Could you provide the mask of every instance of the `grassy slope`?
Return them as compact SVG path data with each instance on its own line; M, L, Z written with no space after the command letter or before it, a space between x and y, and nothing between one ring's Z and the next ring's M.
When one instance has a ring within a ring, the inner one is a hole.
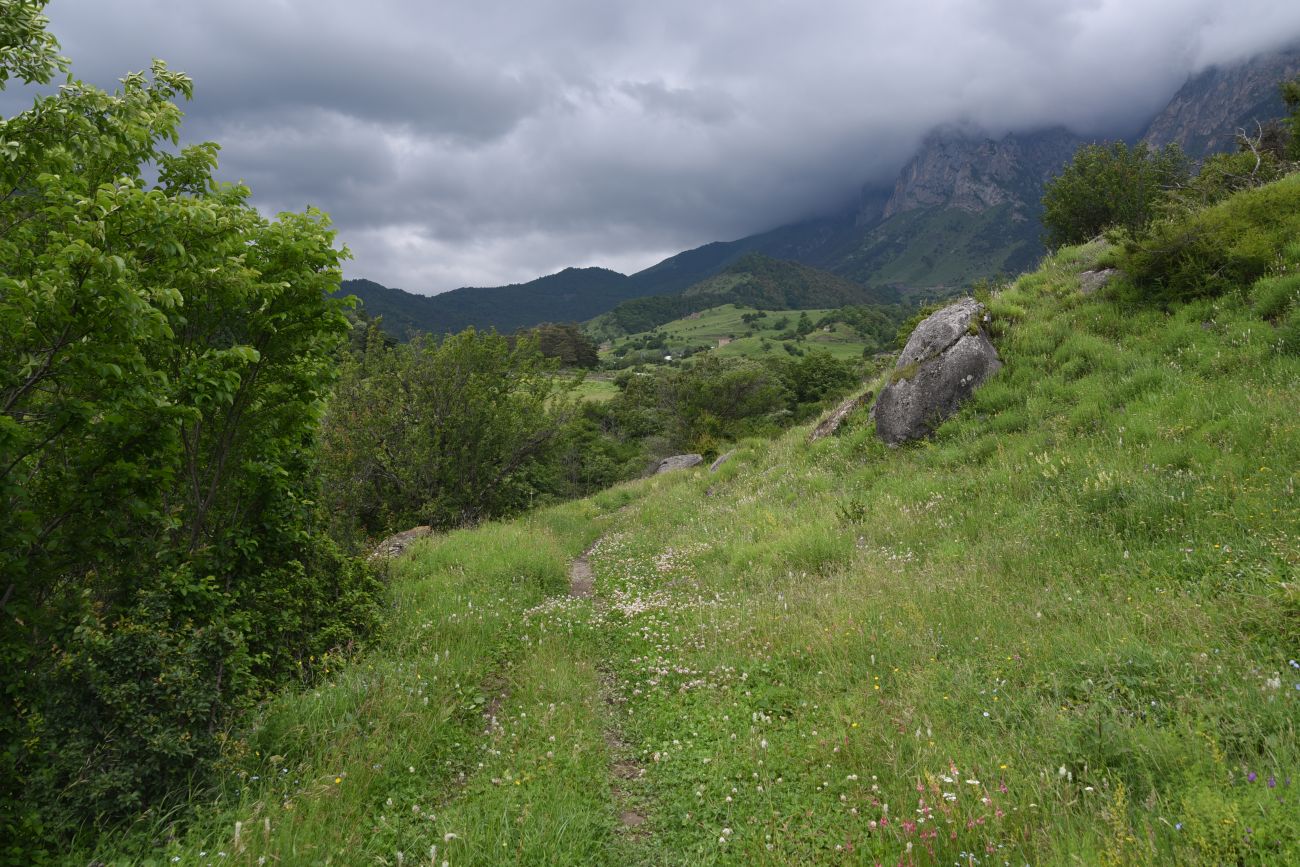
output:
M859 245L835 265L833 272L868 285L899 284L910 287L956 290L978 279L1003 273L1016 274L1030 268L1043 251L1036 235L1042 230L1036 220L1013 221L1011 205L1003 205L975 214L954 208L920 208L894 216L871 230Z
M773 444L749 443L714 476L698 470L629 484L591 499L431 541L398 566L388 643L339 669L325 685L274 701L216 799L189 834L168 843L159 822L154 858L220 863L483 864L1097 863L1102 862L1294 863L1300 830L1300 669L1300 605L1292 584L1300 558L1295 492L1300 456L1300 359L1275 353L1270 326L1231 304L1202 303L1168 315L1077 295L1075 275L1097 250L1067 251L993 300L994 328L1006 367L933 442L890 452L862 424L809 448L800 429ZM565 563L597 538L595 601L563 596ZM494 724L485 731L478 712L504 693ZM647 820L626 831L618 817L630 812Z
M777 334L794 327L801 313L805 313L815 322L831 309L812 309L804 311L767 311L767 316L750 324L742 322L742 315L758 312L755 308L730 304L703 311L697 316L678 319L654 329L667 335L670 349L679 352L682 347L709 345L716 346L718 339L736 335L730 344L714 349L719 355L757 357L774 354L786 355ZM841 323L836 323L831 332L815 331L796 344L805 350L824 349L838 358L860 358L866 345L854 331ZM639 339L644 332L611 341L611 349ZM784 329L775 329L772 324L784 318L788 321ZM764 338L768 340L769 346L765 351L761 345ZM601 352L603 358L612 358L611 351ZM754 337L743 337L752 329Z

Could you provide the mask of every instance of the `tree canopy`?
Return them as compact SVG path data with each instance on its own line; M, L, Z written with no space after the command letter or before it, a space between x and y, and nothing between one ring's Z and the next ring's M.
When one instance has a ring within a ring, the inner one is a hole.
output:
M340 258L326 215L313 211L266 220L249 202L249 189L215 181L216 144L175 149L190 79L156 61L149 73L129 73L112 93L72 80L16 116L0 120L0 663L3 678L0 841L56 840L73 829L131 815L178 789L217 754L216 734L230 714L307 662L363 633L373 619L376 584L321 534L313 493L315 432L349 328L342 302L326 298L340 280ZM65 67L37 2L0 0L0 81L46 82Z

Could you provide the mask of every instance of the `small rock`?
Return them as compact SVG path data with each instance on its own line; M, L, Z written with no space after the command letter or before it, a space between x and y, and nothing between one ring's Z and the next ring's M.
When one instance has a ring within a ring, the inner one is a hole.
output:
M869 391L861 395L849 399L841 403L830 415L817 425L809 435L808 442L812 443L831 435L836 434L843 423L855 410L867 404L875 396L873 392Z
M709 472L714 473L735 454L735 450L730 450L717 458L709 467Z
M685 454L668 457L661 460L656 469L654 475L676 470L692 468L704 462L701 454Z
M374 550L368 559L374 560L394 558L401 555L417 540L432 533L432 528L428 526L418 526L411 529L392 535L381 542Z
M1079 276L1081 295L1091 295L1106 285L1120 273L1117 269L1107 268L1107 269L1083 271Z

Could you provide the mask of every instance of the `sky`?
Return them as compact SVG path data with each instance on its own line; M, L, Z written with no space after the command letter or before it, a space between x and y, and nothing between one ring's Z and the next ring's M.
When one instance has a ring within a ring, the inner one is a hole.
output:
M345 273L424 294L527 280L571 266L599 265L630 273L699 244L730 239L845 207L864 185L889 184L925 134L940 123L975 124L995 135L1062 124L1092 137L1135 135L1193 72L1276 48L1300 37L1300 3L1287 0L556 0L51 0L46 12L77 77L105 87L158 57L195 78L195 98L186 107L185 138L222 144L220 177L250 184L255 204L268 213L314 206L328 211L352 256ZM0 111L9 115L31 97L12 90L0 97Z

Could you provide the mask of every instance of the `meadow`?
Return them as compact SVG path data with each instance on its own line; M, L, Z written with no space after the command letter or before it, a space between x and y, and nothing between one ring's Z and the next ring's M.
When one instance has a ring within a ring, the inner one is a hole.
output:
M1192 303L1168 314L1077 292L1077 274L1103 252L1098 246L1067 249L989 301L1005 370L931 441L890 451L859 417L839 436L808 446L801 427L773 443L747 440L714 475L702 469L632 482L587 499L432 539L392 566L388 636L374 652L333 662L324 682L269 702L252 725L230 735L227 780L177 837L166 816L93 854L106 863L689 864L1293 863L1300 851L1300 597L1293 582L1300 557L1295 491L1300 455L1300 358L1277 351L1271 328L1239 297ZM592 596L568 594L568 565L586 550L595 577Z
M856 359L862 357L867 344L853 329L840 322L814 330L801 339L782 339L781 335L794 329L802 313L815 323L833 310L827 309L769 311L733 304L727 304L672 321L650 332L637 333L610 341L608 349L602 349L601 358L606 361L617 358L614 351L627 346L633 359L644 353L647 360L661 360L665 354L680 355L685 348L706 348L722 357L742 357L787 356L787 344L803 351L824 350L838 359ZM633 349L655 335L663 335L666 345L657 351ZM745 316L766 315L746 323ZM719 346L721 340L730 341Z

